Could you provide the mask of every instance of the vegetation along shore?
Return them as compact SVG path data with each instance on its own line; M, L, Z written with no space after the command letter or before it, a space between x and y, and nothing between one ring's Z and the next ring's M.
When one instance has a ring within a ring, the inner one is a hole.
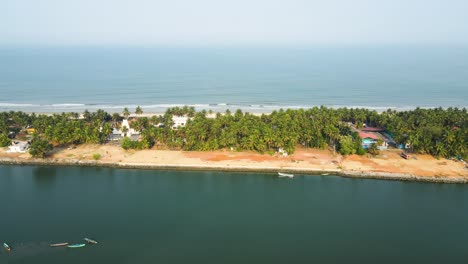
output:
M0 113L0 145L3 149L0 154L0 162L6 164L41 164L110 166L167 169L202 169L275 172L286 171L307 174L338 174L343 176L443 182L468 182L468 172L465 161L468 156L467 147L468 137L468 115L465 109L452 108L416 109L409 111L398 111L390 110L379 113L368 109L357 109L317 107L307 109L274 111L269 114L253 114L240 111L220 113L213 113L204 111L196 112L192 107L170 108L163 114L155 115L143 114L143 110L138 106L133 114L127 108L121 113L110 114L102 110L94 112L53 114L49 115L9 111Z

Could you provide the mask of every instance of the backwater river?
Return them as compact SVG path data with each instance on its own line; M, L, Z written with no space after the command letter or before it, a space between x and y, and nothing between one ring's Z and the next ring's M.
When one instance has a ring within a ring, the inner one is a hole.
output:
M468 185L423 183L344 178L336 176L315 176L297 175L292 179L278 178L275 174L144 170L82 167L14 166L1 165L0 170L0 242L7 242L13 250L8 253L1 247L0 264L31 263L37 264L64 263L140 263L237 263L456 263L468 263ZM48 244L61 242L82 243L84 237L94 238L99 244L76 249L66 248L51 248Z

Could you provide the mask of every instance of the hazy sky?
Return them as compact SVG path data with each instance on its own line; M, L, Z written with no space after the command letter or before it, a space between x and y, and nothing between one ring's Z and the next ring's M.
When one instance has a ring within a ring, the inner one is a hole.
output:
M443 43L468 44L468 0L260 0L116 0L0 0L0 44L71 44L174 45L202 45L221 44L225 45L248 44L295 45L361 43L427 43L434 44Z

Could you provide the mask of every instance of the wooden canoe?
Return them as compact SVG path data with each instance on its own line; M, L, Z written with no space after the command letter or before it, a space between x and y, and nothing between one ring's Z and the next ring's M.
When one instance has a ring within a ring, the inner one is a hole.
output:
M98 244L98 242L92 239L88 238L84 238L85 241L90 244Z
M69 243L57 243L53 244L50 244L50 247L60 247L69 245Z

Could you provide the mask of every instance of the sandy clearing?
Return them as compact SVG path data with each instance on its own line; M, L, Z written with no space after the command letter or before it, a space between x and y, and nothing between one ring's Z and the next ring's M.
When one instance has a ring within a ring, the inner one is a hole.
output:
M294 154L286 157L276 155L260 154L252 152L239 152L226 150L205 152L195 152L164 150L134 150L126 151L115 145L105 144L107 145L79 145L75 149L57 148L48 159L61 160L78 160L93 161L93 155L97 153L101 155L99 162L109 164L124 163L169 166L182 166L186 167L195 166L222 168L251 168L260 169L264 168L319 171L329 171L374 172L409 174L418 176L429 177L439 176L448 177L461 177L468 178L468 171L461 162L443 159L438 160L428 155L415 155L416 159L405 160L399 156L400 150L392 150L382 151L382 155L374 158L363 156L353 155L345 157L333 153L328 150L306 149L299 148ZM9 158L26 161L31 158L28 153L18 154L12 154L6 153L6 147L0 150L0 158Z

